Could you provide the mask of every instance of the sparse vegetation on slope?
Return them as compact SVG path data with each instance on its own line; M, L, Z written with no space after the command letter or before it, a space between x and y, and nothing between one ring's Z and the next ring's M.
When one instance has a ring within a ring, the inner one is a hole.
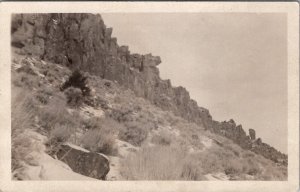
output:
M157 146L153 147L147 147L143 148L138 152L127 157L123 163L121 172L126 179L133 180L203 180L204 178L200 168L188 155L185 150L179 147L161 146Z
M23 162L28 160L27 157L30 151L34 151L35 149L34 143L31 143L30 139L25 136L24 132L29 129L33 126L32 124L34 120L35 111L35 107L33 103L32 98L30 94L26 92L21 92L22 90L14 88L12 94L12 122L11 126L12 130L12 171L22 167Z
M14 42L12 66L12 171L23 169L25 164L37 164L33 155L27 155L31 152L38 152L43 149L35 148L33 136L27 130L43 135L46 139L45 143L41 144L52 157L69 163L73 169L91 177L104 179L109 169L121 179L138 180L204 180L218 174L225 175L224 179L237 180L287 180L287 164L285 156L256 138L254 130L248 138L242 127L231 120L227 122L221 122L213 121L207 109L199 107L195 101L191 100L187 91L182 87L173 88L169 80L160 80L158 66L161 58L150 55L131 54L125 46L118 46L111 36L111 29L105 27L101 21L96 29L94 23L97 17L89 14L82 14L78 18L71 14L56 14L55 21L64 23L58 26L53 21L54 15L44 15L49 22L47 27L58 30L45 30L44 25L27 24L31 22L31 18L24 15L19 17L29 29L43 31L46 36L42 44L29 42L40 37L24 37L24 42ZM74 36L69 39L58 40L62 35L56 32L68 33L63 27L78 23L87 22L78 33L64 34ZM94 174L94 164L87 161L100 158L103 164L96 162L97 170L101 177ZM68 40L82 38L80 43ZM18 32L18 27L14 26L14 32ZM36 48L29 49L27 43ZM82 69L91 73L84 72L75 68ZM71 150L72 155L66 157ZM110 161L110 166L107 157Z
M86 97L94 102L81 103L75 108L67 102L76 96L72 94L68 95L60 92L59 87L65 81L56 82L57 80L52 81L52 87L47 80L44 86L40 86L36 83L15 86L13 89L23 90L28 89L32 90L28 97L14 99L13 120L12 128L19 127L33 127L34 123L37 131L47 136L47 151L54 156L59 149L59 145L68 142L81 146L90 151L110 155L120 159L122 165L118 168L121 173L123 179L154 180L207 180L205 175L210 174L225 173L231 180L284 180L288 172L282 167L277 167L275 163L251 152L243 149L228 139L210 132L202 127L174 115L168 111L163 111L141 98L136 98L133 92L127 90L113 82L100 79L94 76L89 76L89 86L93 86L93 96ZM25 158L27 150L39 150L34 148L26 138L17 132L13 130L13 170L22 167L22 161L32 161ZM119 151L118 139L137 146L140 150L133 150L124 156L118 157ZM87 106L88 103L93 110L103 110L103 116L96 117L93 113L82 114L82 107ZM15 84L19 76L34 77L36 82L43 81L42 77L29 74L22 72L12 74ZM45 68L36 61L36 72ZM66 77L63 67L60 71L60 75ZM67 90L74 87L70 86Z

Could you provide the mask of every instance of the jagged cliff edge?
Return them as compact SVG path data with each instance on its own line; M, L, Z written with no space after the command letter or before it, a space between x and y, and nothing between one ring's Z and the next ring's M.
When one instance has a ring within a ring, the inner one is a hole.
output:
M100 14L72 13L62 13L58 14L18 14L12 15L12 23L11 27L12 39L12 46L22 48L27 54L38 56L42 59L67 66L73 69L77 68L102 77L103 78L115 81L121 85L134 91L136 95L147 99L164 110L172 111L174 114L196 123L215 133L223 135L228 138L231 139L243 148L248 149L269 159L281 164L287 165L287 156L269 145L262 142L261 138L256 138L254 129L250 129L248 136L240 124L238 125L232 120L221 122L213 120L208 110L197 105L197 102L191 99L188 91L183 87L172 87L170 80L162 80L159 75L159 70L157 67L161 62L160 57L149 54L143 55L130 53L128 46L118 46L116 38L112 37L112 28L107 28Z

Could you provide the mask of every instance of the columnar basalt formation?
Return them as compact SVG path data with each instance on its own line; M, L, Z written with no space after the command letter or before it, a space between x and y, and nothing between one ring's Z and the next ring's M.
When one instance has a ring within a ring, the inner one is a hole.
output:
M161 62L160 57L149 54L143 55L130 53L128 46L119 46L116 38L112 37L112 28L107 28L104 23L100 15L88 14L83 13L77 14L21 14L13 15L12 20L12 45L21 48L27 54L35 55L45 60L68 66L73 69L78 69L89 72L100 77L118 82L121 85L134 91L137 96L143 97L165 110L171 111L175 114L200 125L216 133L221 134L231 139L241 146L263 155L270 159L285 159L286 163L287 156L281 153L268 145L261 142L256 142L255 133L251 132L249 137L240 124L237 127L233 119L228 122L218 122L213 120L208 110L197 105L197 102L191 99L188 91L183 87L172 87L170 80L162 80L159 75L159 70L157 67ZM270 154L265 152L270 150Z

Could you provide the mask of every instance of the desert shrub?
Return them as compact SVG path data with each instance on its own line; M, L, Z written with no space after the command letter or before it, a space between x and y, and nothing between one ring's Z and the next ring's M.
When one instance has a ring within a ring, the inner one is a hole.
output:
M196 165L192 163L192 161L187 155L180 147L160 146L155 147L149 147L143 148L139 151L128 156L124 161L121 168L121 173L126 179L135 180L202 180L202 174L200 168Z
M54 90L53 91L50 87L46 87L44 88L38 89L34 95L37 100L38 101L42 104L44 104L44 105L48 103L50 99L50 98L53 94Z
M117 153L116 138L116 136L119 130L123 129L123 126L114 120L110 118L100 118L94 117L84 122L85 126L85 128L89 130L86 132L82 138L82 142L83 146L89 150L96 152L113 155Z
M94 152L104 153L105 154L112 155L116 154L117 150L116 144L115 141L115 136L110 130L103 127L99 128L93 129L87 131L84 135L82 139L82 145L87 149Z
M255 154L253 152L247 151L243 153L242 156L244 158L248 158L255 157Z
M164 117L167 121L168 122L169 122L171 126L177 126L177 124L183 122L180 120L182 119L176 116L172 113L170 112L166 112L165 114L164 112Z
M21 64L22 66L16 70L16 71L20 73L21 72L31 75L37 75L35 71L33 69L30 62L26 59L23 59L21 62Z
M123 100L121 96L120 95L116 95L114 98L114 102L117 103L121 103Z
M66 105L66 101L64 95L59 94L54 96L53 97L49 102L48 104L41 108L40 107L39 113L38 115L40 124L47 132L53 129L57 124L62 126L66 125L76 127L80 126L79 125L80 119L76 116L71 115L67 110Z
M131 115L132 115L133 111L133 109L131 107L122 105L122 107L118 109L112 109L112 110L109 114L109 116L119 122L125 122L132 121L133 119Z
M50 135L49 138L45 144L46 144L47 148L47 153L52 156L56 154L56 152L60 149L60 145L64 143L65 142L69 141L69 140L73 134L76 137L76 127L71 127L68 125L64 125L56 124L54 128L50 131ZM76 143L76 138L75 140Z
M37 113L36 102L30 93L25 90L17 88L13 88L12 95L12 110L11 114L12 118L12 131L16 130L21 129L29 128L33 122L34 117Z
M242 166L238 159L231 151L225 150L221 147L213 147L208 150L206 150L200 154L198 156L198 161L201 162L201 167L203 171L205 174L217 172L227 172L227 174L234 174L238 173L242 171Z
M67 104L73 107L79 107L83 102L83 96L81 90L78 88L72 87L67 88L64 92L64 93L66 96L67 100Z
M247 169L246 173L250 175L257 175L261 173L261 168L260 170L259 163L257 161L252 158L246 158L245 160L247 164L248 169Z
M240 151L241 151L240 147L230 141L226 141L228 142L224 142L223 145L224 148L229 150L232 151L238 158L240 155Z
M197 134L193 134L192 137L192 139L196 140L200 139L199 138Z
M198 162L197 163L194 159L190 159L188 157L185 161L185 165L184 163L182 170L181 178L185 180L206 180L206 179L203 174L201 167Z
M198 157L198 161L201 162L201 167L204 174L206 174L216 172L223 171L223 168L219 158L218 157L215 153L208 152L204 152Z
M270 163L269 165L265 166L265 170L258 178L258 180L261 180L262 177L265 180L277 180L282 181L287 180L287 167L283 166L278 166L280 167L274 166L273 167Z
M46 95L42 93L37 93L35 96L38 101L42 104L47 104L49 100L49 96Z
M14 171L24 166L24 164L34 165L34 166L38 165L38 163L33 157L31 154L37 152L41 152L44 150L42 146L37 144L40 141L36 141L34 137L33 139L31 134L30 136L26 130L19 130L21 131L16 134L15 132L12 138L12 163L11 161L12 168L11 166L12 171Z
M247 172L247 174L252 175L257 175L261 172L260 171L259 167L255 167L257 166L253 167L250 167Z
M27 74L23 74L17 75L13 73L12 74L12 84L18 87L24 87L30 89L34 88L35 87L39 87L40 85L38 76L35 76Z
M157 119L158 123L159 124L165 126L167 122L166 121L164 118L159 116Z
M58 124L54 127L55 128L51 130L50 135L50 140L57 142L66 142L71 136L71 135L75 133L75 131L74 127L71 127L67 125L58 125Z
M12 171L22 167L22 162L27 161L28 154L36 150L39 150L35 144L30 140L26 134L24 134L26 129L32 128L34 120L35 115L37 114L37 110L35 106L35 102L31 94L25 90L19 88L13 87L12 90L12 101L11 106L12 104L11 123L12 133L11 137L12 141L12 156L11 167Z
M102 97L98 95L95 97L86 97L84 100L85 104L86 104L93 107L101 107L103 109L109 109L109 102L105 99Z
M79 88L84 96L86 96L90 95L90 89L87 85L87 76L83 75L79 70L75 70L71 75L67 81L61 86L61 90L63 91L68 88L72 86L72 87Z
M132 144L138 146L140 146L142 142L146 139L149 131L149 124L145 123L146 124L143 124L139 122L128 122L123 125L125 125L124 129L121 129L119 133L119 138Z
M92 117L92 118L84 120L83 123L84 127L87 129L96 129L104 127L104 128L109 130L113 133L116 134L120 131L118 130L124 129L124 126L113 119L108 117L104 118L98 117Z
M223 163L224 169L225 174L228 175L237 175L243 172L243 164L239 161L240 160L235 158L233 159L229 159L225 162Z
M84 120L83 123L85 129L95 129L99 127L99 123L101 120L101 118L97 117L91 117L91 118Z
M170 133L166 131L162 131L157 135L153 135L152 140L151 138L152 143L162 145L170 145L172 140Z

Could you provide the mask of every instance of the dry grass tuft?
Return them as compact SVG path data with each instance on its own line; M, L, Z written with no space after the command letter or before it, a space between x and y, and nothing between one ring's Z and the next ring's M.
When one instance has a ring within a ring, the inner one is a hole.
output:
M35 151L35 145L31 141L23 132L27 129L32 128L35 114L37 113L32 95L28 91L13 87L12 90L12 115L11 113L12 121L11 127L12 129L12 171L16 170L16 169L21 167L24 161L27 162L27 156L30 152Z
M193 160L186 156L187 155L184 150L179 147L161 146L157 146L153 147L149 147L143 148L138 152L127 157L123 163L121 173L126 179L133 180L203 180L202 172L200 168L197 164L193 163Z
M147 123L143 123L135 121L133 122L131 122L125 123L125 125L124 129L121 129L119 133L119 137L120 139L128 142L136 146L140 146L142 143L147 137L148 133L151 128L151 125Z
M170 132L163 130L165 131L162 131L158 134L153 136L151 140L152 143L160 145L170 145L172 141L172 137Z
M94 152L97 152L109 155L117 155L116 136L119 129L122 129L122 126L113 120L109 118L102 119L96 118L91 121L89 125L89 129L83 136L81 141L83 146L87 149Z
M58 94L54 95L52 99L50 100L48 104L41 108L40 107L39 114L39 120L42 127L48 132L49 132L53 129L58 125L65 126L69 126L78 127L80 119L77 118L77 116L74 116L67 111L66 102L64 95Z

